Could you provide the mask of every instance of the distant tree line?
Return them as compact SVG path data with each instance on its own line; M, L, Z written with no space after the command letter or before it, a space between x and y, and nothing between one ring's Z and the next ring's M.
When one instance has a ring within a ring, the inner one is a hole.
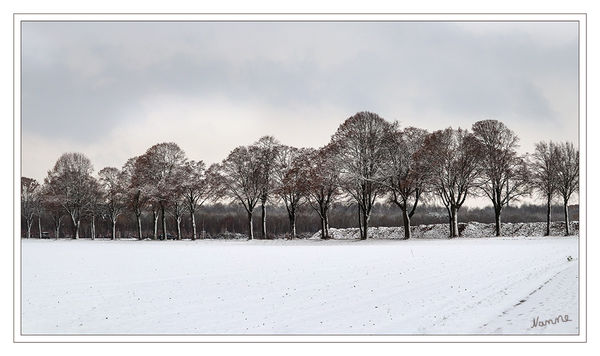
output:
M150 147L144 154L129 159L122 168L104 167L95 176L91 160L81 153L65 153L59 158L42 183L27 177L21 177L21 199L24 237L31 238L34 221L40 238L45 228L51 227L55 238L60 237L66 220L70 229L68 236L77 239L84 234L92 239L97 238L99 229L112 238L134 234L138 239L205 238L207 233L240 232L254 240L256 229L262 239L271 238L286 229L289 236L320 230L322 239L329 239L329 226L359 227L361 239L368 239L368 227L373 224L387 226L402 220L406 240L411 236L411 223L448 222L448 237L459 237L459 212L468 197L486 197L492 202L492 209L461 209L471 220L494 220L496 236L500 236L503 212L510 211L522 196L536 196L545 203L546 234L550 235L550 224L555 202L561 203L566 228L565 235L569 234L569 200L579 189L579 152L571 142L538 142L532 154L518 155L518 136L498 120L477 121L470 130L448 128L432 132L412 127L401 128L397 122L389 122L372 112L359 112L342 123L326 146L319 148L297 148L284 145L271 136L262 137L252 145L236 147L223 161L207 167L203 161L190 160L176 143L160 143ZM539 211L529 206L527 211L536 211L534 220L539 220ZM431 203L442 203L443 214Z
M247 214L239 205L221 202L204 205L196 214L197 238L218 238L247 236ZM546 207L542 205L524 204L518 205L514 204L505 208L502 213L502 221L508 223L533 222L546 222ZM372 211L371 222L373 226L391 227L399 225L402 221L402 211L393 203L382 201L375 204ZM332 205L329 220L332 227L341 228L357 227L357 205L352 203L341 201ZM421 204L411 219L411 225L448 224L448 219L445 207L431 203ZM275 205L270 208L268 226L269 236L273 238L290 238L289 221L285 208L281 205ZM305 204L298 209L297 224L297 234L299 238L309 237L320 231L320 218L312 208ZM494 222L493 206L479 207L464 206L458 219L458 223L477 222L489 224ZM116 234L116 238L138 238L138 227L134 212L126 212L118 217ZM41 230L38 226L38 220L36 215L31 228L31 237L39 238L39 232L47 232L48 237L54 238L56 232L51 228L53 224L50 215L41 214ZM99 217L94 224L97 237L110 238L112 229L110 220ZM145 238L152 238L153 232L152 214L144 213L141 217L142 233ZM183 238L192 238L192 224L190 216L181 221L181 230ZM552 207L553 222L564 221L563 207L555 201ZM91 216L82 221L80 226L81 236L87 238L91 236ZM173 215L167 212L167 228L174 239L176 222ZM72 230L69 222L61 226L60 237L72 238ZM260 236L260 213L254 216L254 236ZM570 219L578 220L578 205L569 205ZM21 226L24 237L26 235L26 224L23 218Z

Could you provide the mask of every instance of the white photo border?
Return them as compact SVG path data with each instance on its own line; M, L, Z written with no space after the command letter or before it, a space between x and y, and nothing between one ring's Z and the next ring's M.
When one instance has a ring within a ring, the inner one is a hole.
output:
M450 343L463 342L479 343L494 342L587 342L587 116L587 13L403 13L271 13L267 14L247 13L210 13L198 14L166 13L162 14L124 13L14 13L13 18L13 342L124 342L128 343L149 342L209 342L213 343L258 342L283 343L292 342L374 342L380 343L411 342L423 343L440 342ZM20 185L22 152L21 139L21 27L22 21L100 21L104 22L133 21L159 22L164 21L208 21L212 22L227 21L315 21L334 22L339 21L382 22L386 21L411 22L547 22L560 21L579 22L579 99L578 116L580 157L581 161L579 202L580 207L579 256L579 335L287 335L283 334L271 335L58 335L23 335L21 330L21 239L17 227L21 227L20 204Z

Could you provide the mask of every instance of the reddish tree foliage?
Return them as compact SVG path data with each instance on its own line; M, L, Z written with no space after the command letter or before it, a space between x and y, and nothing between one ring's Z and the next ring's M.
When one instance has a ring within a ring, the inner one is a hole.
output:
M309 204L319 215L321 222L321 235L322 239L329 239L329 213L332 205L335 200L340 194L340 173L336 166L336 158L335 145L330 144L317 150L312 149L308 149L298 158L306 189L306 197Z
M124 165L121 171L122 172L125 186L125 199L127 207L130 211L134 213L136 220L138 239L143 239L141 217L149 202L150 196L143 191L144 187L144 183L140 177L136 175L136 163L140 157L136 157L130 158Z
M282 146L273 136L263 136L258 141L253 144L253 151L256 154L260 164L261 188L260 203L261 201L261 238L267 238L266 213L266 206L268 201L275 186L274 178L275 172L275 162Z
M241 146L234 149L220 165L218 169L219 178L226 196L239 202L246 211L248 219L248 234L250 240L254 238L252 217L255 206L264 194L264 174L262 170L263 164L257 146L251 146L249 147Z
M287 146L280 146L276 159L274 172L275 180L275 187L274 192L282 199L288 215L290 226L290 233L292 238L296 238L296 215L301 202L307 191L307 168L304 161L306 154L306 150Z
M436 131L426 137L423 148L417 153L420 164L419 171L426 176L432 191L443 203L448 213L450 232L450 237L459 237L458 224L458 213L468 195L472 192L479 174L479 167L477 159L477 146L474 136L465 130L448 128L444 130Z
M404 238L409 239L411 235L410 220L414 213L421 198L427 187L427 179L426 171L422 169L423 162L420 162L417 153L423 146L428 131L412 127L408 127L401 131L397 130L393 132L386 147L388 154L388 163L384 168L386 179L384 184L387 186L390 192L390 200L401 209L403 218L404 232Z
M167 208L181 197L180 176L180 171L187 160L184 152L176 143L160 143L151 147L141 156L135 162L134 174L142 193L149 197L149 202L153 207L154 220L155 224L154 233L154 238L157 238L157 232L156 223L158 219L158 210L160 209L161 222L162 228L162 238L167 239L168 233L166 223L166 212Z

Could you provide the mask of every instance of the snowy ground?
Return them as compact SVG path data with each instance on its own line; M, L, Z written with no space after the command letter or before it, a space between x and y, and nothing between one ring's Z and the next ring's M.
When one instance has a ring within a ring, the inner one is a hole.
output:
M578 334L578 238L532 238L377 241L55 241L22 240L22 330L24 334L488 334ZM532 319L547 320L566 314L571 321L532 328Z

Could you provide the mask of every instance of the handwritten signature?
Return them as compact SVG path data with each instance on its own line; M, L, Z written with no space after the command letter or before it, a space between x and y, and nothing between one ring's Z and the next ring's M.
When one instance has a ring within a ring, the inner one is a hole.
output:
M567 314L563 315L559 315L553 319L539 320L539 316L533 319L532 325L531 328L547 326L547 325L560 323L565 322L573 321L574 320L568 318L570 317Z

